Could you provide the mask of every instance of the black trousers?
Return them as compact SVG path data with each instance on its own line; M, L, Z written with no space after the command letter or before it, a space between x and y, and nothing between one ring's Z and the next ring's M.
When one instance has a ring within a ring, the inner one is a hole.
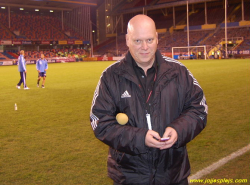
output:
M188 178L184 179L180 182L179 183L169 184L172 185L188 185L188 179L186 179ZM123 185L115 182L114 182L114 184L112 185Z
M26 86L27 88L26 81L26 73L24 72L20 72L20 80L18 84L17 85L17 86L21 86L22 82L23 84L24 89Z

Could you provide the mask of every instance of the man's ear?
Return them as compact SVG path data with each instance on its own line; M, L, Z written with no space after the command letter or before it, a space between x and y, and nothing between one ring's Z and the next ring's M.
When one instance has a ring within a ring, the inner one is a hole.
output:
M129 48L128 44L129 40L129 37L127 33L126 36L126 44Z
M156 32L157 43L158 45L158 32Z

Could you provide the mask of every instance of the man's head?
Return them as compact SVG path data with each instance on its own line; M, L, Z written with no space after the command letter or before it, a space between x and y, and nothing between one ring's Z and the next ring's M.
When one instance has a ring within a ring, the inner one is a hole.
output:
M41 59L44 59L44 54L41 54Z
M24 50L20 50L20 55L24 55Z
M153 20L149 17L145 15L137 15L131 19L128 24L126 39L126 43L132 56L138 65L138 66L142 67L146 67L152 65L155 59L155 53L157 49L158 39L158 33L157 35L155 24Z

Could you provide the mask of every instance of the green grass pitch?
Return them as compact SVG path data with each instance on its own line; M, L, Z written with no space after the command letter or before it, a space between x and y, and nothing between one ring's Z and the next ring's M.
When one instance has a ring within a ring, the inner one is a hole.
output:
M19 80L19 74L16 66L0 66L0 121L0 185L32 185L36 184L43 185L61 185L82 184L90 185L95 184L99 185L112 184L111 180L107 177L106 162L108 148L94 137L89 120L89 114L94 91L102 71L114 62L83 62L79 63L72 63L50 64L44 89L36 87L37 73L35 65L27 65L27 83L31 90L15 89L16 84ZM204 90L209 108L209 113L207 126L203 132L187 145L193 174L216 161L249 144L250 73L250 59L240 59L238 60L191 60L181 61L193 74ZM14 110L14 103L17 103L18 111ZM246 156L249 162L249 152ZM242 172L244 177L248 172ZM235 163L230 166L235 168ZM231 174L232 178L236 177Z

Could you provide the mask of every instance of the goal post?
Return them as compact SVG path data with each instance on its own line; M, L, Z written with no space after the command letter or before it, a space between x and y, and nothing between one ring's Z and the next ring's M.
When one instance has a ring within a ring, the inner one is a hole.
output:
M172 47L172 58L175 59L205 59L205 61L208 57L208 53L209 49L211 46L204 45L202 46L190 46L176 47Z

